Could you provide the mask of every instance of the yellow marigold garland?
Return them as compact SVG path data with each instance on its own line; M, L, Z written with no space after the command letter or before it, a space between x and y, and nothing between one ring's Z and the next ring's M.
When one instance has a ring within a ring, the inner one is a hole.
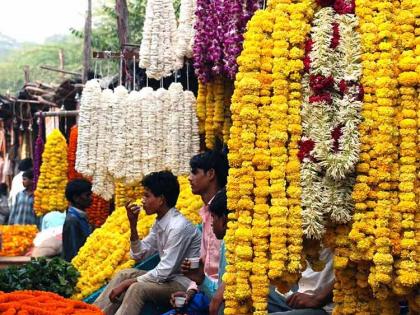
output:
M0 251L0 257L9 256L20 256L26 254L27 252L32 246L33 241L38 231L37 226L35 225L0 225L0 234L2 238L2 247Z
M67 144L65 138L58 129L54 129L47 137L44 151L42 155L42 160L43 162L41 166L40 175L36 190L34 194L34 210L37 216L40 216L53 210L62 211L66 210L68 204L65 195L65 189L67 182Z
M199 81L198 83L197 106L197 115L199 123L199 134L201 135L205 133L206 110L206 104L207 88L206 84L204 84Z
M215 142L214 118L215 108L215 84L213 83L208 83L206 87L206 101L205 110L206 108L205 117L205 143L207 148L209 149L213 149Z
M115 207L124 207L126 203L127 202L131 200L136 200L141 198L143 193L143 189L141 185L139 183L135 183L131 185L125 184L121 181L117 181L115 185Z
M190 184L187 176L178 176L178 180L180 185L180 194L176 206L185 217L195 224L201 223L201 218L199 214L199 211L203 205L203 201L199 195L193 195Z
M418 284L420 280L420 274L416 273L417 263L415 258L417 249L415 235L415 215L418 210L418 191L414 189L417 183L417 131L419 126L417 124L417 95L416 86L419 82L420 74L415 72L417 64L415 53L414 26L415 28L414 2L410 0L402 0L401 7L396 16L397 25L400 27L399 45L402 52L400 56L398 65L400 70L398 81L400 85L400 95L401 117L399 123L401 139L399 161L400 165L399 184L399 196L398 211L402 215L401 228L401 259L397 261L396 268L397 275L394 286L394 292L398 294L407 294L409 289Z

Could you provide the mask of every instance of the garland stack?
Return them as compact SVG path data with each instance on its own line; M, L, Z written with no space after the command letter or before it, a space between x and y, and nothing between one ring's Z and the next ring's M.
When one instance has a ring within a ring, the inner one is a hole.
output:
M65 197L65 189L67 182L67 172L68 168L67 163L67 144L65 138L58 129L54 129L47 138L45 149L42 155L43 162L41 168L39 180L34 195L34 210L37 216L40 216L53 210L62 211L66 210L67 206L67 201Z

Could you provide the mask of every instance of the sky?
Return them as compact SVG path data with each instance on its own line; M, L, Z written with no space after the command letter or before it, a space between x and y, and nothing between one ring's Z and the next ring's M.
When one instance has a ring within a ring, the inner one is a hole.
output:
M20 42L28 41L30 42L41 43L47 38L53 35L60 34L68 34L71 27L78 29L82 29L84 25L84 19L87 6L87 0L0 0L0 33L13 38ZM93 0L94 3L98 0Z

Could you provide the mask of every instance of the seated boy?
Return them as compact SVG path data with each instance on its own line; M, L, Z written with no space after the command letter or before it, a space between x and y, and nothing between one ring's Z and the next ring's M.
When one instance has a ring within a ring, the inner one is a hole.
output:
M87 219L86 209L92 204L92 192L91 190L92 186L90 182L84 179L76 179L69 182L66 187L65 195L70 204L70 206L67 212L63 227L63 233L62 237L63 247L63 257L65 260L70 262L77 254L79 250L84 244L91 233L91 228Z
M192 280L199 285L201 292L192 297L188 305L186 305L180 309L170 311L164 315L175 314L202 315L207 314L212 315L223 314L223 303L224 283L222 283L222 277L225 271L226 263L224 243L222 241L220 249L220 255L218 281L215 283L210 277L205 274L202 262L200 263L200 267L197 269L191 269L189 260L185 260L182 265L182 271ZM218 240L223 240L227 229L227 219L228 215L226 191L227 190L223 189L217 193L209 206L209 210L212 218L212 228L214 233ZM175 308L175 297L180 296L186 297L186 293L178 292L172 295L171 303ZM209 306L203 307L203 300L202 293L209 299L211 299Z
M158 252L161 261L155 268L147 272L135 269L127 269L120 272L112 279L107 287L101 294L94 303L108 315L114 314L121 315L139 315L145 303L149 301L159 305L167 305L171 294L177 291L186 290L190 283L189 279L180 273L180 267L185 258L199 257L201 237L199 230L179 212L175 207L179 194L179 184L176 177L170 171L162 171L149 174L141 181L144 188L143 201L143 207L147 215L157 214L156 220L148 236L140 241L138 236L137 225L140 207L131 203L126 204L127 215L129 220L131 235L131 248L130 253L132 258L139 261Z

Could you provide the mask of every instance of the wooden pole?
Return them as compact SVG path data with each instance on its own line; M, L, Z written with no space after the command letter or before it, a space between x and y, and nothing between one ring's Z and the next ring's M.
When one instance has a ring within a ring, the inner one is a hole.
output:
M90 67L91 49L91 43L92 21L92 0L88 0L88 6L85 23L84 34L84 41L83 62L83 71L82 80L85 84L88 79L88 75Z
M128 42L128 8L126 0L116 0L115 11L116 9L117 20L117 24L118 36L121 49L122 49L124 45Z
M58 72L64 74L68 74L77 76L81 76L81 74L76 72L69 71L61 69L57 69L50 66L43 66L45 65L39 67L42 69L56 72Z
M29 83L30 79L30 70L29 65L25 65L23 70L24 72L24 78L25 84L28 83Z

